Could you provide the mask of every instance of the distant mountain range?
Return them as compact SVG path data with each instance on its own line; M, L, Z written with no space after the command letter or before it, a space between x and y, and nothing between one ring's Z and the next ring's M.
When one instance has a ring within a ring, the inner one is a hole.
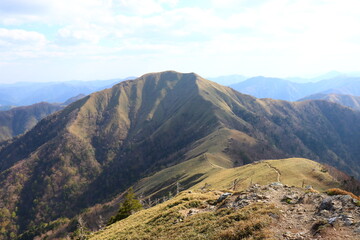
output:
M329 79L344 77L348 78L349 77L360 77L360 73L343 73L336 71L331 71L324 74L314 77L309 78L295 77L290 77L284 78L282 79L287 80L294 83L305 83L316 82ZM239 83L251 78L253 77L247 77L243 75L235 74L231 74L233 75L227 75L215 77L208 77L207 79L218 83L227 86Z
M324 94L333 93L351 95L360 96L360 77L353 77L339 76L339 77L323 80L317 82L301 83L295 83L285 79L262 77L254 77L239 83L230 85L234 90L260 98L270 98L291 101L295 101L311 95L320 93Z
M112 79L108 80L86 81L51 82L44 83L38 82L28 82L9 84L0 84L0 106L3 106L3 110L7 110L8 106L23 106L41 102L57 103L61 103L74 96L81 94L87 95L93 92L102 90L111 87L115 84L125 80L133 79L136 77L130 77L125 79Z
M184 74L172 71L147 74L135 80L121 82L109 89L93 93L46 117L25 134L0 144L0 202L3 213L0 217L3 229L1 237L9 239L13 236L23 234L19 239L33 239L42 223L74 218L85 209L117 199L128 187L133 186L144 196L165 196L180 184L185 189L193 186L220 169L228 169L266 159L275 159L291 157L303 157L334 166L359 179L360 175L360 113L334 103L319 101L290 102L268 99L258 99L205 79L193 73ZM77 224L72 222L68 231L75 231ZM109 205L102 205L101 209L109 209Z

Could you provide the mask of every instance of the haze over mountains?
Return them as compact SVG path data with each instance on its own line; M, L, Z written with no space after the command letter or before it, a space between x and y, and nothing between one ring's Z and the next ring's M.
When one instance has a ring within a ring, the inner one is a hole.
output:
M340 104L341 105L349 107L355 110L360 111L360 96L356 96L339 94L333 93L328 94L322 93L324 94L318 93L320 94L316 94L305 97L306 98L299 99L299 101L310 100L323 100Z
M61 103L65 102L69 98L82 94L88 95L93 92L105 89L113 86L114 84L124 80L133 79L136 77L131 77L124 79L112 79L108 80L86 81L51 82L28 82L8 84L0 84L0 106L23 106L41 102L56 103Z
M358 96L360 95L360 77L354 77L340 76L335 78L327 79L316 82L298 83L283 79L278 78L256 77L250 78L240 83L229 85L231 87L240 92L260 98L270 98L291 101L296 101L307 96L320 93L325 94L333 93Z
M204 163L209 172L219 168L232 168L263 159L274 159L292 157L304 157L335 166L356 178L360 179L360 113L333 103L322 101L289 102L269 99L259 99L238 92L232 89L204 79L193 73L184 74L172 71L147 74L135 80L121 82L109 89L93 93L71 104L66 108L47 117L25 134L8 142L2 143L0 153L0 197L1 207L14 215L3 214L1 220L6 220L4 238L27 231L43 223L47 223L62 217L72 218L86 208L109 201L137 182L138 189L143 188L144 195L165 194L179 181L187 188L201 181L205 173Z

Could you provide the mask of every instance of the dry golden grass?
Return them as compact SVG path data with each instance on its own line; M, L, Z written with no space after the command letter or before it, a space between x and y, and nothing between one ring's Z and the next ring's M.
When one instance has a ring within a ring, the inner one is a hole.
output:
M255 203L238 210L232 208L210 209L207 202L217 199L219 196L212 192L204 193L193 193L183 192L174 198L152 208L138 212L128 218L114 224L101 231L89 237L95 240L114 239L178 239L262 239L268 239L271 220L268 213L276 213L277 211L274 206L261 203ZM195 214L188 214L192 210Z
M323 191L329 188L339 187L341 185L336 181L327 173L322 171L322 165L311 160L300 158L289 158L291 159L269 160L263 161L235 168L223 169L213 173L191 188L196 189L203 187L205 183L213 189L232 189L238 191L246 189L250 184L254 184L256 183L262 185L278 181L278 175L274 168L277 169L280 174L280 182L290 186L302 187L310 185L316 190Z
M140 181L135 187L137 193L146 193L160 185L165 186L158 191L165 193L171 191L176 183L175 177L178 182L188 182L192 189L196 190L205 188L210 189L218 189L240 191L246 189L249 185L257 183L263 185L278 181L278 175L274 168L280 172L280 182L289 186L304 187L310 184L314 190L323 191L327 189L340 187L340 183L337 181L327 172L322 171L322 165L311 160L300 158L295 158L275 160L266 160L234 168L229 168L229 164L230 160L220 153L212 152L200 155L190 160L160 171L157 173ZM228 137L229 132L225 131L218 133ZM218 142L214 147L222 147L223 142ZM167 182L172 186L162 184ZM193 177L197 175L202 175L198 178ZM199 145L201 149L206 147Z
M360 201L360 197L355 195L355 194L352 193L338 188L332 188L325 191L328 195L348 195L357 200Z

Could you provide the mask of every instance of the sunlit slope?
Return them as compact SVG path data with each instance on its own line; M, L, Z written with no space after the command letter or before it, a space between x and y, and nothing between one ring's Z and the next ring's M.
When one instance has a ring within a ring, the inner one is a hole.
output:
M153 197L175 193L178 186L182 189L199 189L203 188L208 189L234 190L238 191L247 188L249 185L257 183L262 185L274 182L280 182L287 185L301 187L310 186L321 191L329 188L341 186L341 183L334 179L328 172L324 166L316 162L307 159L299 158L295 158L276 160L265 160L239 167L231 168L221 164L226 162L227 159L210 153L206 153L193 159L169 168L163 170L150 177L144 179L137 184L135 188L139 194L147 196L151 193Z
M202 202L215 200L220 196L214 194L217 190L235 192L244 190L253 184L259 184L264 185L278 181L289 186L304 187L310 185L315 189L321 191L329 188L342 186L341 184L333 179L324 169L323 165L307 159L297 158L274 160L267 160L235 168L222 168L214 165L209 161L197 158L189 161L185 164L180 164L177 166L159 172L154 177L161 179L165 183L172 172L175 176L183 170L186 177L190 177L196 174L201 174L200 181L191 187L192 192L185 191L172 199L156 206L139 212L121 221L111 225L105 229L92 235L89 239L165 239L169 237L176 239L186 238L205 239L217 239L216 234L228 228L232 227L231 221L227 221L227 224L222 225L226 219L217 212L212 213L208 210L201 211L202 207ZM266 227L266 218L260 214L262 207L259 206L250 210L250 208L245 208L243 214L251 213L252 216L263 222L263 226ZM195 209L196 216L187 218L181 213L187 213L190 209ZM142 182L143 187L144 186L153 179L147 179ZM255 219L247 219L247 223L254 223ZM275 210L268 206L268 210L262 213ZM186 220L177 221L175 220L185 218ZM224 221L217 221L220 217ZM208 192L210 189L214 192ZM201 229L207 229L202 232ZM252 234L256 234L255 230Z
M206 185L208 188L219 189L226 189L241 190L246 188L252 184L258 184L262 185L274 182L279 182L291 186L304 187L309 185L316 189L321 191L333 187L338 187L342 184L335 180L325 169L321 164L307 159L299 158L289 158L291 159L271 160L265 160L236 168L226 169L222 169L210 175L202 181L192 187L194 189L200 188Z

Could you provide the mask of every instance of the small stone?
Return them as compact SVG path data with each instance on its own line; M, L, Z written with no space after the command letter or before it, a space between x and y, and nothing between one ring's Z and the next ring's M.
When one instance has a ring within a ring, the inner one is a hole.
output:
M218 203L222 201L227 198L227 197L231 195L231 193L224 193L221 195L220 196L217 200L216 202Z
M329 219L328 218L328 223L332 225L336 222L337 218L338 217L333 217Z
M334 210L334 206L332 205L334 205L331 197L327 197L329 198L324 199L321 203L319 207L319 211L323 210L327 210L329 211Z
M271 186L276 186L281 187L284 185L282 183L278 182L274 182L269 185Z

